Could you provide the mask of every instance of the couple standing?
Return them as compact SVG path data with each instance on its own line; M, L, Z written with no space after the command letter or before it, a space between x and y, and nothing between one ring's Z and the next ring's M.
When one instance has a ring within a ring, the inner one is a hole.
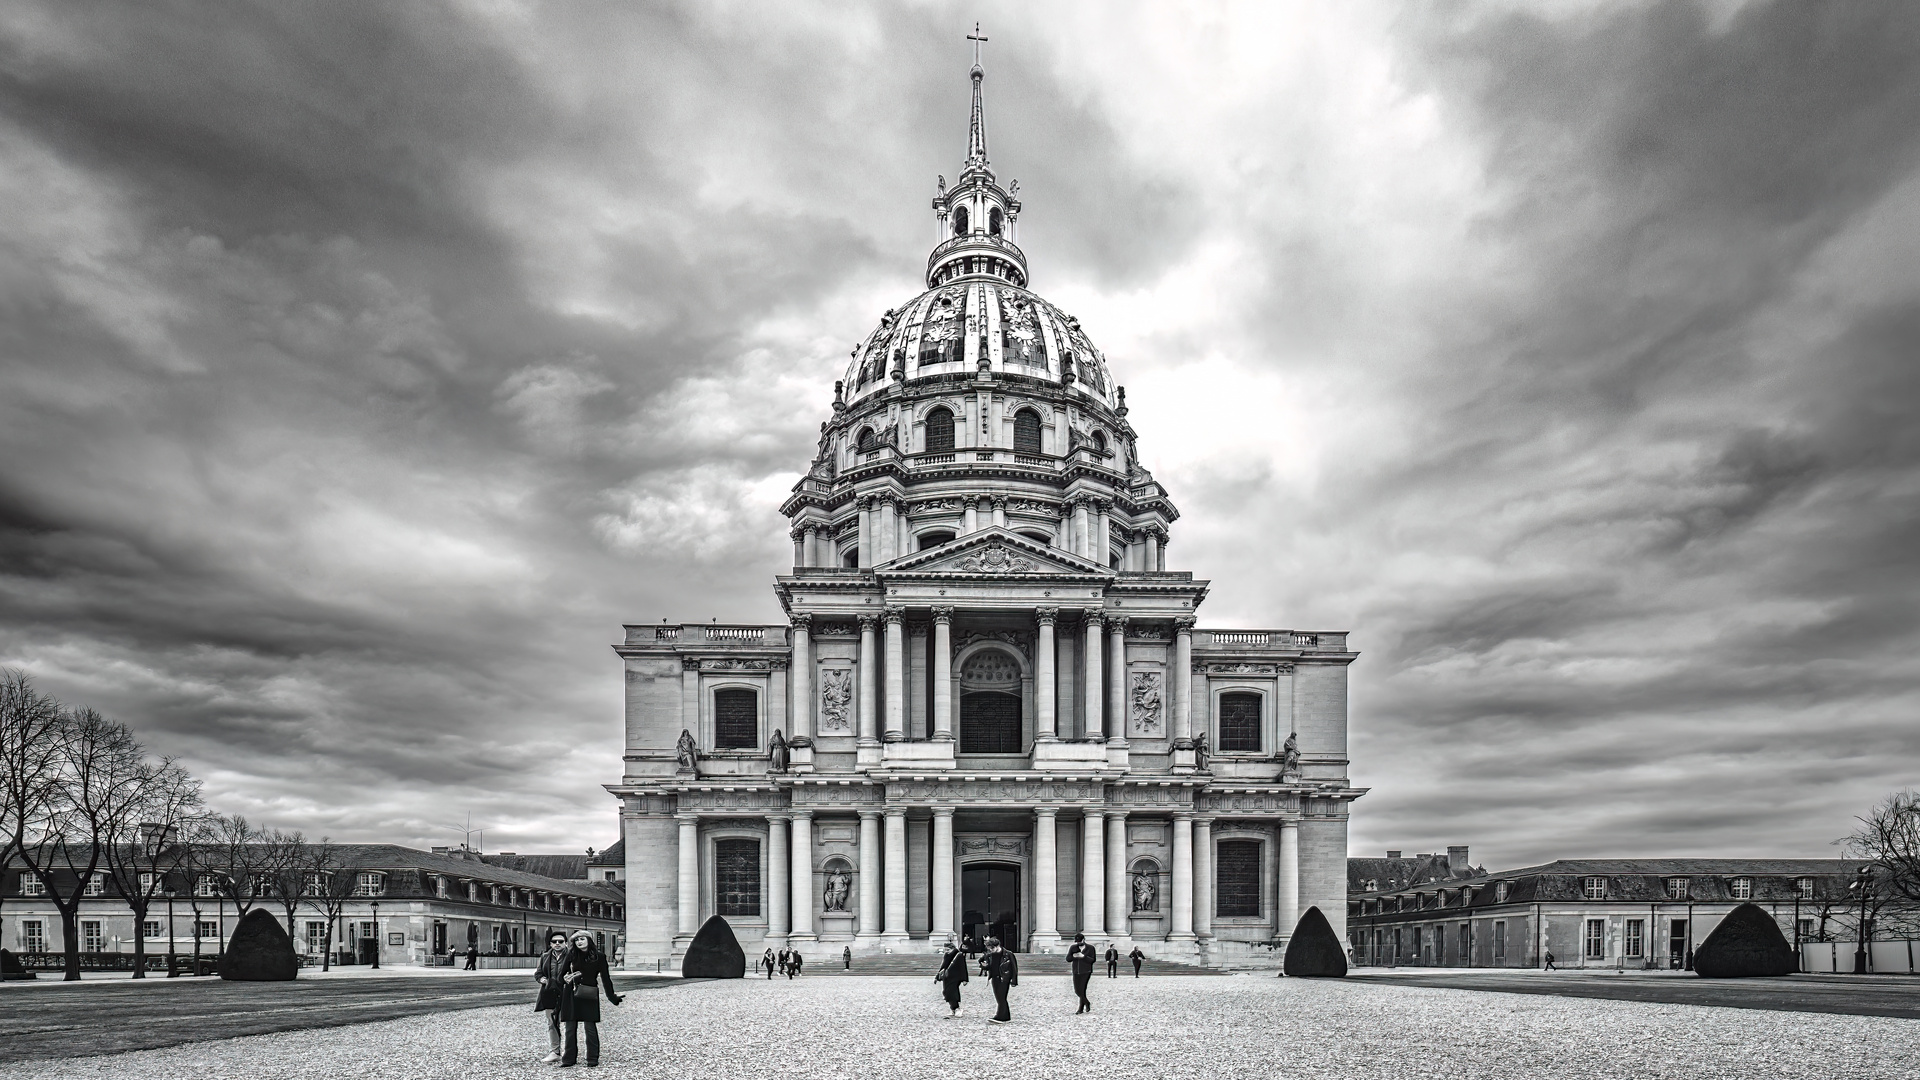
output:
M547 1013L550 1052L542 1061L570 1068L578 1063L578 1025L586 1024L587 1067L598 1067L600 1049L597 1026L601 1018L599 988L604 984L608 999L617 1006L623 1001L611 982L610 970L592 935L583 929L574 933L571 940L557 930L549 935L549 949L542 954L535 973L540 986L535 1010ZM561 1036L564 1021L564 1050Z
M986 952L981 962L982 972L989 980L997 1003L997 1014L988 1021L993 1024L1007 1024L1011 1019L1007 991L1018 984L1018 963L1013 953L1004 949L998 938L986 938ZM967 955L949 941L940 971L934 978L943 985L943 995L950 1008L950 1019L962 1016L959 986L969 981Z

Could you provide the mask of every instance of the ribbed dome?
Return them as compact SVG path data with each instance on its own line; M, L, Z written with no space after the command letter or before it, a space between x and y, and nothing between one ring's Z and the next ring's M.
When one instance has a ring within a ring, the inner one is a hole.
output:
M850 405L884 387L897 375L909 383L927 377L979 371L984 348L989 371L1070 383L1108 407L1115 406L1112 381L1104 359L1073 317L1026 289L993 279L956 282L926 291L898 309L888 312L865 342L855 348L844 382L846 399Z

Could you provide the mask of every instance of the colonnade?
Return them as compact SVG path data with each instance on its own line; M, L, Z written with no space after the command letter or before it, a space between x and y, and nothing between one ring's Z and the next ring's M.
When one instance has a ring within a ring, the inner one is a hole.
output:
M1121 571L1163 571L1168 529L1154 520L1131 528L1113 519L1114 499L1090 495L1069 496L1059 507L1059 517L1052 528L1051 545L1106 566L1116 540L1121 541ZM868 568L913 553L915 540L907 503L901 496L886 491L857 497L858 565ZM832 567L839 566L833 525L811 522L790 529L796 567ZM988 527L1008 528L1008 495L964 496L956 534L963 537Z
M905 942L909 937L906 807L859 809L857 895L854 912L857 942ZM1131 938L1131 896L1127 836L1128 809L1080 809L1079 930L1091 937ZM768 815L767 871L768 939L795 943L817 940L813 811L795 810ZM1172 815L1171 894L1159 908L1169 916L1165 941L1191 942L1212 937L1214 816L1182 811ZM1032 908L1027 914L1035 948L1060 941L1058 859L1060 829L1076 827L1060 820L1060 807L1036 807L1032 812ZM956 933L958 868L954 840L954 807L934 806L928 883L933 899L927 933L936 942ZM701 921L698 814L678 816L678 931L683 937L696 934ZM1280 820L1275 897L1276 922L1282 935L1290 934L1300 914L1298 821Z

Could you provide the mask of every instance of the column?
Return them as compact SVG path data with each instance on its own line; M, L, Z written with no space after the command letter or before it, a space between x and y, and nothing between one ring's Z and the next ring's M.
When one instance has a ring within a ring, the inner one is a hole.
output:
M1086 737L1091 740L1103 737L1102 708L1105 694L1102 667L1102 616L1097 612L1087 612L1086 619L1085 690L1083 695Z
M902 502L897 504L896 529L896 540L895 549L897 557L902 557L911 553L911 531L905 504Z
M876 561L877 551L874 541L875 535L873 501L870 496L861 496L857 502L859 515L858 536L858 560L861 568L872 567Z
M798 614L791 617L790 701L791 705L790 742L811 738L813 701L811 687L812 664L810 642L810 626L812 615Z
M1125 616L1109 616L1106 621L1110 643L1110 671L1107 714L1109 718L1109 742L1125 745L1125 722L1128 712L1126 696L1127 673L1125 647Z
M1057 608L1039 608L1034 612L1038 628L1035 663L1036 741L1057 741L1056 690L1055 672L1056 660L1055 631Z
M807 566L808 552L808 534L803 530L796 528L790 531L790 536L794 543L794 551L793 566Z
M878 660L875 644L875 633L879 622L876 616L862 615L858 617L860 629L860 649L859 658L860 680L859 723L858 737L861 744L870 745L877 743L877 676Z
M935 607L933 611L933 661L932 665L933 717L933 739L941 741L953 741L952 714L952 660L951 627L953 607Z
M1192 631L1196 620L1190 616L1176 619L1175 652L1172 675L1174 736L1175 740L1191 740L1193 736L1191 717L1192 688L1191 679L1192 647Z
M976 503L971 499L964 500L962 535L971 534L979 529Z
M1289 938L1299 919L1299 874L1298 821L1289 819L1281 821L1278 876L1276 937Z
M1151 571L1159 569L1158 540L1158 532L1151 527L1145 531L1145 555L1141 569Z
M1110 810L1106 812L1105 828L1107 845L1106 852L1106 931L1109 936L1126 937L1130 935L1129 912L1131 898L1130 881L1126 866L1127 847L1126 826L1127 812Z
M792 892L790 881L791 858L788 846L788 817L783 814L768 815L769 837L767 854L769 909L768 940L784 942L790 932L790 916Z
M790 941L815 940L813 916L814 910L812 833L812 811L796 811L793 816L791 830L792 873L790 882L791 890L791 920Z
M1082 904L1081 925L1089 938L1099 937L1105 918L1104 883L1104 865L1105 855L1103 829L1104 813L1099 807L1089 807L1083 815L1082 864Z
M688 938L697 933L699 928L699 877L698 820L695 815L679 815L678 864L677 890L679 934Z
M1193 924L1193 815L1189 813L1175 814L1174 823L1172 860L1172 926L1169 941L1190 941L1194 939Z
M906 810L898 807L884 811L885 829L884 889L885 911L885 928L882 936L891 939L905 940L908 935L906 922L907 894Z
M997 495L991 498L992 525L996 527L1005 528L1007 524L1007 500L1005 496Z
M880 830L878 810L861 810L860 815L859 844L859 901L857 937L866 940L878 939L880 931Z
M935 807L934 811L930 858L930 890L931 896L930 941L937 945L955 933L954 917L955 905L954 872L953 807Z
M885 742L899 742L905 740L905 633L903 608L890 607L885 610L885 721Z
M896 547L898 532L895 500L890 496L883 495L877 498L876 531L876 547L875 556L876 564L891 561L899 555Z
M1088 552L1089 515L1086 500L1076 500L1072 507L1071 552L1086 557Z
M1110 533L1110 509L1112 504L1109 500L1101 499L1096 502L1093 534L1090 545L1092 549L1091 558L1102 566L1108 565L1111 544Z
M1193 929L1196 937L1202 940L1211 940L1214 876L1212 857L1211 826L1214 819L1210 817L1196 817L1193 821L1193 882L1192 891Z
M1058 938L1057 900L1058 896L1057 873L1057 808L1041 807L1034 810L1034 886L1035 908L1033 934L1028 947L1055 944Z
M804 541L803 550L804 560L803 565L810 567L817 567L825 564L822 554L822 545L819 527L810 524L804 528Z

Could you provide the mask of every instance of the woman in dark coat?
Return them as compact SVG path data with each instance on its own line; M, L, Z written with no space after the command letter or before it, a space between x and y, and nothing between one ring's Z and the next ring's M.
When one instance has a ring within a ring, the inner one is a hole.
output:
M960 986L969 981L968 969L969 965L966 954L949 944L939 972L934 979L943 985L943 995L950 1008L950 1018L956 1018L962 1015Z
M563 988L563 969L568 947L566 934L555 930L549 937L549 948L541 956L535 973L540 987L535 1007L535 1012L544 1012L547 1017L550 1052L542 1061L549 1064L560 1061L562 1055L561 1006Z
M601 1019L599 989L604 984L608 999L616 1006L622 1002L612 983L607 962L596 946L590 933L583 930L575 932L563 965L562 1019L566 1022L564 1055L560 1067L573 1067L578 1061L578 1024L586 1023L587 1065L596 1068L599 1063L599 1042L597 1026Z

